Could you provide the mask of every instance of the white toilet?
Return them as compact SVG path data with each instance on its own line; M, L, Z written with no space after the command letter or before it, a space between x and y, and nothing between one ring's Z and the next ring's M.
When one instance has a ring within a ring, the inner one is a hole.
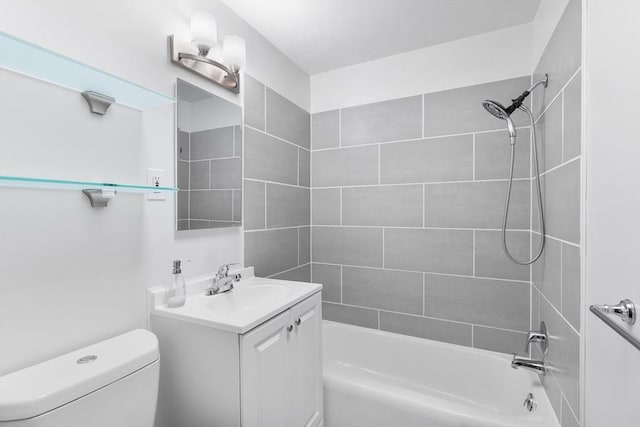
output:
M159 362L158 340L152 332L138 329L10 374L0 377L0 427L153 427L158 394Z

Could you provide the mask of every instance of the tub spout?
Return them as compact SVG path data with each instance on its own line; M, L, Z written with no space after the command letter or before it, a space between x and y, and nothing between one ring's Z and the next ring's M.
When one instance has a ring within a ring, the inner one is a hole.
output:
M547 363L543 360L531 360L533 359L518 357L514 352L511 367L515 369L523 368L536 373L536 374L544 376L547 370Z

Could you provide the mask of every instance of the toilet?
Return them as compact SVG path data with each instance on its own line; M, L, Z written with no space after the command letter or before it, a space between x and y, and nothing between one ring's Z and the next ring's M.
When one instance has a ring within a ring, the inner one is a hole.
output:
M159 359L158 340L154 334L146 330L138 329L4 376L0 377L0 427L153 427L157 402L159 371Z

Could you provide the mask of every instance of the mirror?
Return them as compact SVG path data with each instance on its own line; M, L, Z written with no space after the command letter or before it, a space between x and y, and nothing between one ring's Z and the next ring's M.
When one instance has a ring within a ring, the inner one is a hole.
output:
M187 230L241 226L242 204L242 111L240 106L225 100L183 80L177 79L177 88L176 184L179 189L177 195L177 230Z

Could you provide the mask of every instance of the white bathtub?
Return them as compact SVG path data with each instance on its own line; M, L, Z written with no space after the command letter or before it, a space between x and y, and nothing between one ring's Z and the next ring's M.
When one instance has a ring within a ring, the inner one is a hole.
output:
M325 427L548 427L559 427L552 408L536 375L522 370L516 371L510 367L510 356L497 353L337 323L325 321L323 326ZM531 413L523 407L523 402L530 391L538 405Z

